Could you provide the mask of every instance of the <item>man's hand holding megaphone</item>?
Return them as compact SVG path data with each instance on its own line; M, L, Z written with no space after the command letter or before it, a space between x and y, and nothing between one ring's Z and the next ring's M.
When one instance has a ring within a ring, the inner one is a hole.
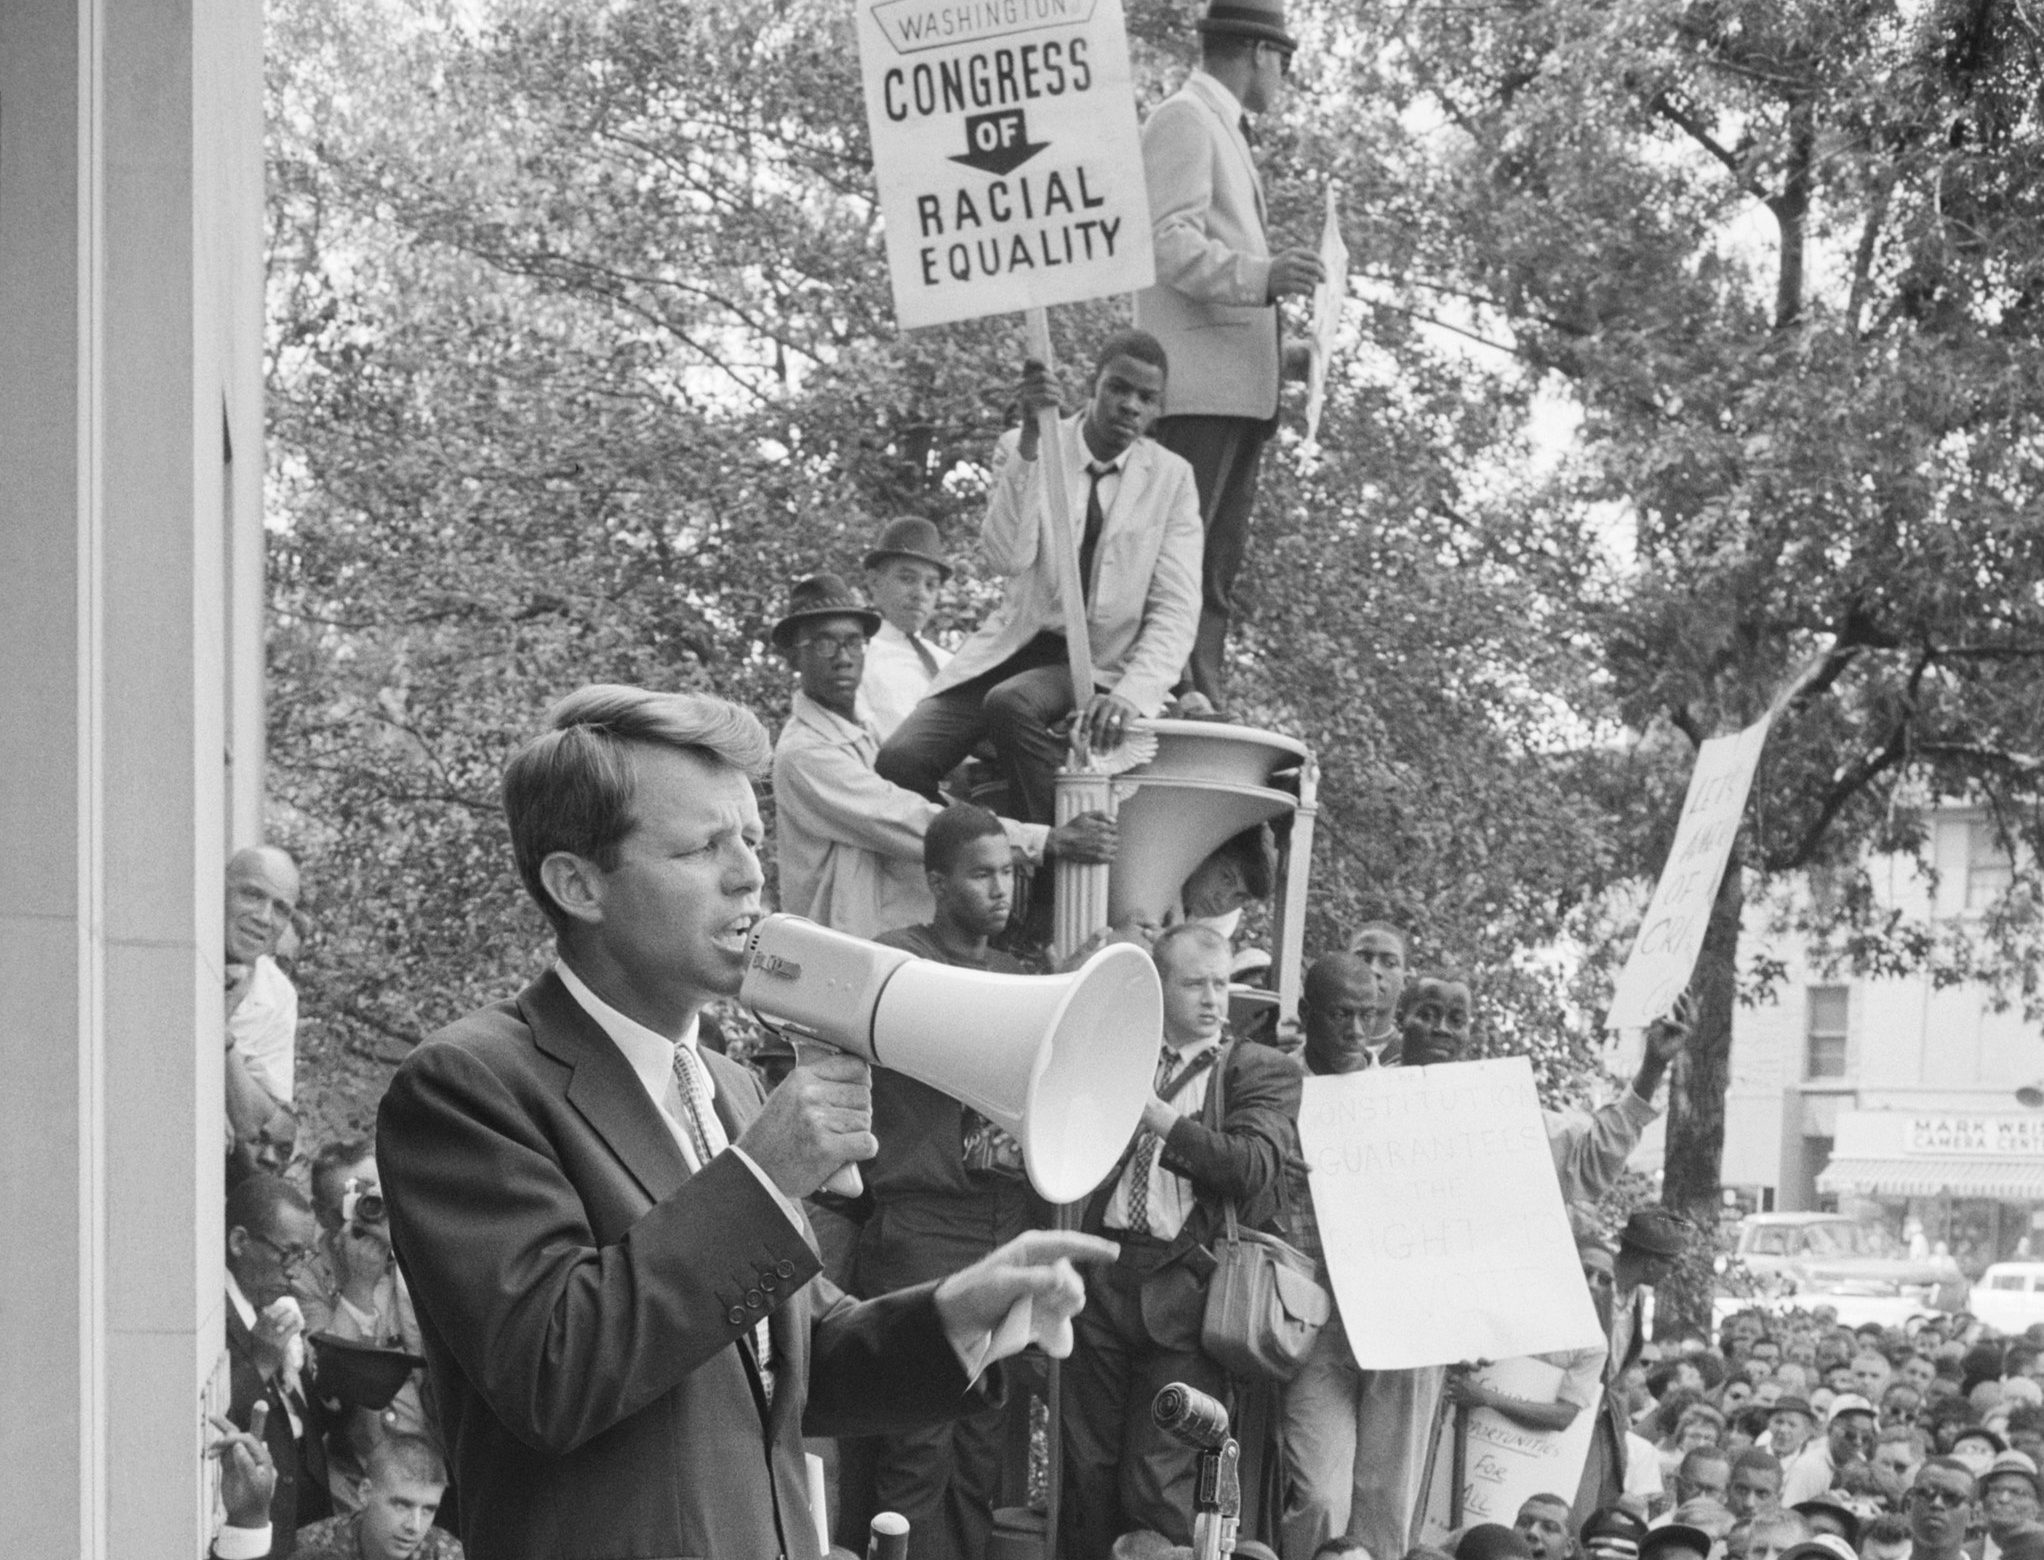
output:
M737 1144L787 1197L798 1200L813 1193L842 1166L871 1159L878 1153L878 1141L873 1132L869 1065L862 1058L843 1052L804 1046L802 1061L768 1097L764 1107Z

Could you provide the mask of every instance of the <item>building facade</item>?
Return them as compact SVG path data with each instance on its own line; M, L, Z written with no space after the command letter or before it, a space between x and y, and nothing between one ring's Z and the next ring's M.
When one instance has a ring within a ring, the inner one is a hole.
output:
M1880 981L1826 976L1791 946L1763 946L1758 950L1784 961L1787 972L1769 1004L1737 1013L1727 1102L1724 1182L1748 1208L1833 1209L1879 1216L1898 1236L1919 1227L1928 1246L1943 1244L1969 1273L2017 1253L2024 1241L2044 1250L2044 1109L2021 1104L2016 1093L2044 1079L2044 1033L2015 1009L1997 1012L1980 985L1935 988L1928 976ZM1912 916L1931 915L1946 925L1974 920L2008 887L2012 871L1983 813L1952 807L1933 820L1934 881L1897 858L1882 864L1886 901Z
M0 668L0 1068L0 1221L8 1248L0 1296L0 1549L10 1555L146 1558L203 1555L213 1519L205 1413L221 1401L223 1292L222 1211L223 863L230 847L258 839L262 748L262 18L260 0L0 0Z

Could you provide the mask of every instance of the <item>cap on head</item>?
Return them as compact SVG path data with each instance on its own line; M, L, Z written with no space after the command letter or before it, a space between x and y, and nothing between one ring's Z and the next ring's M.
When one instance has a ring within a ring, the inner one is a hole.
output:
M1650 1560L1653 1556L1678 1551L1689 1551L1704 1557L1710 1556L1714 1548L1714 1541L1709 1534L1694 1526L1679 1522L1672 1522L1650 1530L1640 1545L1641 1560Z
M892 558L907 558L935 566L945 580L954 572L951 563L943 556L941 538L934 523L924 517L912 516L891 521L883 529L872 548L864 557L863 566L871 570Z
M1525 1539L1513 1528L1497 1523L1481 1523L1470 1528L1463 1534L1454 1551L1454 1560L1531 1560L1532 1552Z
M1847 1541L1835 1534L1825 1533L1793 1545L1780 1556L1778 1560L1859 1560L1856 1551Z
M1621 1236L1621 1249L1630 1249L1640 1254L1673 1259L1682 1256L1687 1244L1685 1222L1669 1211L1658 1206L1648 1206L1635 1210L1628 1218Z
M1207 12L1197 25L1202 35L1243 37L1275 44L1289 51L1297 50L1297 41L1287 30L1283 0L1210 0Z
M1619 1507L1605 1507L1593 1512L1583 1525L1580 1536L1585 1545L1597 1538L1613 1539L1638 1544L1646 1538L1648 1530L1646 1524L1631 1513Z
M1827 1425L1850 1413L1858 1413L1877 1418L1877 1411L1869 1400L1859 1394L1847 1393L1834 1398L1826 1421ZM1777 1408L1781 1406L1778 1401Z
M1799 1414L1814 1425L1816 1416L1811 1404L1803 1396L1785 1395L1776 1400L1769 1411L1774 1414L1785 1412Z
M1980 1488L1984 1491L1987 1485L1997 1478L2010 1475L2024 1479L2039 1498L2044 1500L2044 1481L2040 1476L2036 1462L2025 1453L2014 1450L1999 1452L1979 1481Z
M1828 1517L1845 1530L1842 1541L1847 1545L1849 1554L1855 1549L1859 1539L1861 1520L1858 1513L1850 1507L1827 1496L1800 1502L1789 1509L1797 1515L1807 1518L1820 1515Z
M785 653L791 648L796 631L803 622L823 617L848 616L858 619L869 638L877 631L882 621L880 615L870 607L836 574L826 572L809 577L797 583L790 591L788 610L773 626L770 637L774 646Z

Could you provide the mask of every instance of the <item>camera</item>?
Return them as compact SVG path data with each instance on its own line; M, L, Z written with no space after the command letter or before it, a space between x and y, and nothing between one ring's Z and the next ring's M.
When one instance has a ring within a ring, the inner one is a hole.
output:
M386 1218L386 1202L375 1182L365 1182L359 1178L351 1177L345 1182L341 1206L342 1223L382 1224Z

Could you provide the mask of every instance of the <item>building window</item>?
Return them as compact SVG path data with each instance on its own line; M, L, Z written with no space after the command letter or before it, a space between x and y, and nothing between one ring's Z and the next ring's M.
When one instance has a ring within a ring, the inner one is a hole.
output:
M1984 818L1971 820L1968 829L1968 850L1965 907L1967 911L1984 911L2009 888L2013 877L2013 859L1997 838L1992 822Z
M1806 1078L1812 1080L1840 1079L1846 1076L1848 991L1844 986L1810 987L1808 994L1806 1045Z

